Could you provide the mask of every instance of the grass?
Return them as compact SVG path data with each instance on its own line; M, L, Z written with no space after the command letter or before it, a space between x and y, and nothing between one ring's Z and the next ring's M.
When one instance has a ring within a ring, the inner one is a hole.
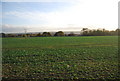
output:
M107 79L116 79L119 77L118 74L118 37L116 36L92 36L86 37L88 36L84 36L82 37L36 37L24 39L25 38L3 38L3 49L2 53L3 57L2 60L3 66L3 77L9 79L43 79L47 78L52 79L79 79L83 78L88 79L100 79L98 78Z

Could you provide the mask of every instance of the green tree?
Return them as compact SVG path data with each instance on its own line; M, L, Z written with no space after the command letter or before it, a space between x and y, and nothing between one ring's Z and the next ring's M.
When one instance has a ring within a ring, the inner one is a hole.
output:
M50 32L47 32L48 36L52 36Z
M17 37L17 35L15 34L6 34L7 37Z
M0 36L1 37L5 37L5 33L1 33Z
M64 32L60 31L59 31L55 33L54 36L65 36Z
M68 33L68 36L75 36L75 35L72 31L69 35Z
M41 33L38 33L37 36L40 37L41 35Z
M49 33L51 32L44 32L43 31L42 36L46 37L47 36L53 36Z
M82 31L82 35L84 36L88 36L89 30L88 28L84 28L80 31Z
M116 34L120 36L120 28L119 28L117 29L116 30Z

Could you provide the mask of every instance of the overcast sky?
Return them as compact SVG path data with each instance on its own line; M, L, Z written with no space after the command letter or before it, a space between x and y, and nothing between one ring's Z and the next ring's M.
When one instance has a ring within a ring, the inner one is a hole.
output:
M114 30L118 28L118 1L120 0L39 0L39 3L38 0L2 0L2 4L1 2L0 5L2 5L2 31L5 32L12 32L16 33L17 32L19 33L24 32L24 29L27 29L28 32L34 32L53 31L60 31L58 30L67 31L79 31L83 28L85 27L86 28L93 29L104 28L108 30Z

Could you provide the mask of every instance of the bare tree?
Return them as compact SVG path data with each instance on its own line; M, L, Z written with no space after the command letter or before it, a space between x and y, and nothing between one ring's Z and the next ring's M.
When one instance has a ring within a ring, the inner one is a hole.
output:
M27 38L27 30L28 29L24 28L25 34L25 38Z
M28 26L27 26L25 27L24 28L24 33L25 31L24 37L27 38L28 36L27 31L28 33L28 30L32 29Z

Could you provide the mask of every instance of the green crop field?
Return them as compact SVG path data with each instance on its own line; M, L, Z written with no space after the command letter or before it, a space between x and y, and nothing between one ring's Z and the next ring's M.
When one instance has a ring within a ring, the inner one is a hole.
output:
M100 79L98 78L105 79L116 79L119 77L118 72L118 37L116 36L82 36L78 37L40 37L22 38L4 38L2 39L3 43L2 54L2 64L3 62L2 68L3 74L3 78L12 79L83 79L81 78L90 79Z

